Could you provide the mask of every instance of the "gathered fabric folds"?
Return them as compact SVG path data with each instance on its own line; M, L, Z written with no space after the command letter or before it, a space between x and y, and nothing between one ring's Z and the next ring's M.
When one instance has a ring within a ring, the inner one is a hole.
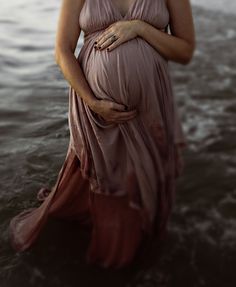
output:
M12 245L17 251L23 251L29 248L38 237L49 217L65 218L78 221L81 226L89 227L90 239L86 257L88 263L96 263L106 267L112 266L121 267L131 263L145 238L163 238L166 232L168 220L174 203L176 179L182 172L183 166L181 151L187 144L182 129L173 92L168 66L168 61L140 36L121 44L112 51L94 49L95 40L107 27L117 21L137 19L144 20L159 29L165 29L169 22L169 13L164 0L133 1L126 15L122 16L112 0L86 0L80 13L79 24L84 33L84 42L77 58L90 87L98 100L105 99L126 105L130 109L137 109L138 113L136 117L122 124L110 123L92 111L73 88L69 87L69 109L68 120L70 132L70 140L66 157L56 182L40 206L23 211L12 218L9 227L9 232Z

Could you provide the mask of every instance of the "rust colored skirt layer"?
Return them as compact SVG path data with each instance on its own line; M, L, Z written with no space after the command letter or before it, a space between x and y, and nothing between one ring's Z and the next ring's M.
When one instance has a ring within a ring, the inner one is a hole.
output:
M130 207L127 196L112 196L95 193L90 191L88 180L81 175L80 162L73 150L69 147L65 161L58 176L56 183L39 207L25 210L12 218L9 227L10 240L13 248L17 251L23 251L31 247L42 230L47 221L49 216L59 218L70 219L79 221L82 226L88 228L90 235L90 240L86 257L86 261L90 264L97 264L103 267L113 267L117 268L127 266L132 262L144 239L150 236L150 232L145 232L144 226L149 230L147 217L144 211Z

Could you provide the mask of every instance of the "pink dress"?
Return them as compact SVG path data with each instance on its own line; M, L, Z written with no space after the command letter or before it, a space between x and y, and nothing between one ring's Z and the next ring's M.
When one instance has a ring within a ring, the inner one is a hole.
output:
M100 51L93 48L95 40L110 24L121 20L140 19L149 23L159 29L165 28L169 22L169 14L164 0L134 0L125 16L122 16L118 8L112 0L86 0L80 13L79 22L84 34L84 42L77 59L94 94L99 99L108 99L138 109L138 117L121 124L110 124L89 108L71 86L69 90L69 115L70 141L65 161L59 173L57 181L40 207L24 210L11 219L9 227L10 240L14 249L18 251L24 251L32 245L45 225L49 216L78 220L82 226L89 227L91 239L89 243L86 258L88 263L94 263L106 267L113 266L117 268L125 266L132 262L145 238L163 238L174 201L176 180L182 171L181 149L186 145L173 94L167 60L147 42L142 37L137 37L122 44L110 52L104 50Z

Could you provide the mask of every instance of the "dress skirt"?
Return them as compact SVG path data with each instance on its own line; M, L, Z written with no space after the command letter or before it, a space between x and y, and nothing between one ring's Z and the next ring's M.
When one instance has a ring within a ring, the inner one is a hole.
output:
M43 203L38 207L28 209L20 213L11 219L9 230L10 240L13 248L17 251L21 252L30 248L38 237L49 218L61 218L71 220L75 220L90 233L90 240L87 251L86 260L88 264L95 264L104 267L110 267L119 268L129 265L135 257L144 240L148 240L142 227L148 222L145 214L136 209L130 207L127 195L115 197L107 195L91 192L88 179L85 179L82 175L80 167L80 161L71 147L69 147L65 161L59 173L56 184L51 190L44 188L39 191L40 195L44 191L48 191L48 195L44 197Z

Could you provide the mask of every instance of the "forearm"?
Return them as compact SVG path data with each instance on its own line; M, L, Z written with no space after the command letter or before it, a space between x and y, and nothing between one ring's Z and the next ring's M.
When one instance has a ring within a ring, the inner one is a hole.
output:
M169 60L183 64L188 64L191 59L193 54L194 48L192 44L187 42L187 41L169 34L158 29L146 22L141 20L134 20L136 27L138 36L141 37L145 40L151 45L165 58Z
M60 68L65 78L73 88L78 95L90 106L92 107L96 101L97 100L92 91L88 83L80 66L80 65L76 59L75 55L69 50L62 51L62 50L57 49L55 53L55 56L56 62Z

